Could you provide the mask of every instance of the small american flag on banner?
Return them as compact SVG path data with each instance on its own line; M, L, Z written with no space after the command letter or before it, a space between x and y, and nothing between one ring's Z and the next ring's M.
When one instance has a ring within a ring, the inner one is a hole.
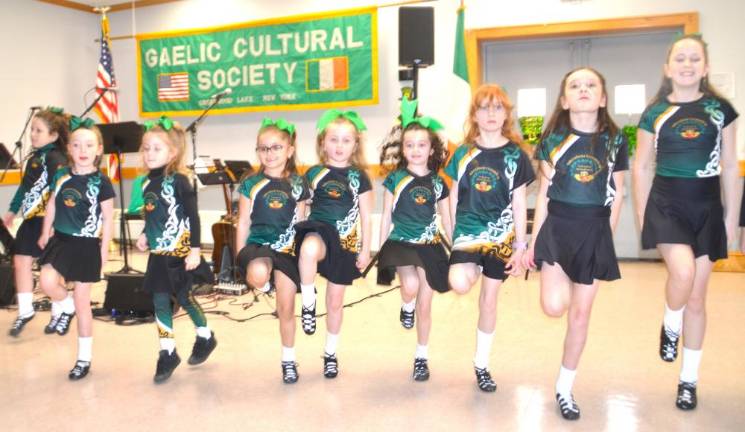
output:
M189 78L188 73L184 72L179 73L159 74L158 79L158 101L178 101L189 100Z

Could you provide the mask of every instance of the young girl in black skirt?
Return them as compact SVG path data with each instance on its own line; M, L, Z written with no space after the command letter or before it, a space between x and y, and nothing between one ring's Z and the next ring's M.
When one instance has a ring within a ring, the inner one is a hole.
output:
M323 373L326 378L334 378L338 375L337 342L342 320L343 297L346 287L359 277L370 261L370 238L371 234L370 215L373 203L370 180L362 167L362 135L366 127L356 112L331 109L324 113L317 123L317 150L321 164L310 167L304 175L312 192L311 208L308 220L296 225L296 253L298 260L301 284L302 312L301 316L303 329L306 334L314 334L316 327L316 297L314 283L316 272L327 279L326 301L327 315L326 319L327 327Z
M637 217L642 228L642 245L644 249L656 248L662 256L668 272L665 294L666 300L664 316L660 332L659 354L663 361L672 362L677 358L679 338L683 336L683 358L675 405L684 411L694 409L697 404L696 386L706 324L705 300L709 277L715 261L727 257L728 241L734 241L737 227L741 184L738 178L738 164L736 152L736 119L738 115L730 103L714 90L708 80L709 65L707 47L699 35L686 35L674 42L667 55L661 88L641 116L637 136L638 148L633 170ZM724 192L726 214L722 206L720 185ZM657 163L653 176L652 160Z
M448 242L452 231L448 203L448 187L438 172L447 157L447 149L437 133L443 126L430 117L415 117L417 102L403 98L401 113L401 138L382 148L381 161L382 166L393 163L395 168L384 180L384 203L381 221L379 262L379 274L394 269L398 273L401 289L402 305L399 316L402 325L409 330L416 322L417 340L413 373L414 381L425 381L429 379L428 356L428 343L431 326L431 307L433 291L447 292L448 257L443 245L437 221L438 208Z
M174 336L171 297L173 296L186 311L196 327L196 339L188 364L195 365L204 362L216 346L217 342L213 332L209 329L204 312L192 295L192 286L195 279L207 280L211 279L211 272L202 259L200 253L200 222L195 195L188 177L184 174L185 132L179 124L162 115L159 121L145 121L145 133L142 140L141 152L145 166L149 171L143 189L145 230L138 239L137 246L141 251L150 250L143 286L153 297L155 317L159 336L160 348L154 381L160 383L167 380L181 361L177 353Z
M12 228L14 218L18 215L22 217L23 221L17 231L12 251L18 310L18 315L9 332L10 336L18 337L25 325L36 315L33 308L33 280L32 269L33 259L42 254L37 242L41 234L45 209L50 193L50 184L58 169L68 164L65 155L68 138L68 119L61 108L50 107L38 112L31 121L30 137L33 151L29 154L19 187L11 201L8 212L3 216L2 222L8 229ZM44 332L50 334L56 332L61 335L66 334L75 312L73 298L66 297L62 305L58 302L52 302L52 317ZM62 322L58 322L64 306L65 318Z
M623 135L611 119L607 109L607 96L604 77L592 68L579 68L566 74L561 83L559 98L534 155L540 162L541 182L537 198L531 246L524 256L524 266L533 268L538 264L541 270L541 304L546 315L559 318L567 312L567 329L561 366L556 386L556 398L563 419L575 420L581 416L571 391L577 367L586 341L591 309L600 280L611 281L620 277L612 236L617 223L622 200L624 172L628 169L628 147Z
M495 392L496 385L488 369L491 347L496 323L497 295L504 280L510 275L517 275L521 270L521 257L527 246L526 239L527 216L526 203L526 187L535 177L529 157L521 148L522 140L515 130L511 103L506 93L497 85L483 85L474 94L470 105L465 142L456 149L444 172L454 180L450 190L450 206L451 218L454 222L453 243L448 277L450 286L457 294L466 294L482 275L474 366L478 389L487 392Z
M113 199L115 195L111 182L98 168L103 150L103 142L100 131L94 126L92 120L73 117L70 128L71 132L68 149L72 165L58 170L51 185L53 190L47 205L42 231L38 244L44 250L39 259L41 265L40 286L53 301L59 302L69 297L64 283L74 283L74 302L78 320L78 353L75 365L68 375L70 380L78 380L89 374L92 357L92 312L90 302L91 284L99 281L102 267L108 259L108 249L113 227Z
M238 264L241 272L245 273L247 284L267 292L272 277L276 286L277 310L282 348L281 362L283 382L288 384L295 383L298 379L295 351L295 296L298 291L300 280L296 259L294 255L295 225L306 212L306 201L311 197L305 179L297 174L295 159L296 141L295 126L283 119L272 120L267 118L262 122L257 139L256 149L261 165L258 173L243 180L239 188L239 218L236 235L236 244L240 251L238 255Z

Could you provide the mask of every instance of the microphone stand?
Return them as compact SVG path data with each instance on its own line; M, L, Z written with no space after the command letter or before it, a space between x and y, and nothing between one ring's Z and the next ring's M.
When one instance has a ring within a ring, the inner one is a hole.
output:
M96 106L96 105L108 91L113 90L109 87L105 87L101 88L96 87L95 89L97 90L101 90L98 94L97 98L91 103L79 117L81 118L85 116L91 109Z
M4 168L2 175L0 177L0 183L4 180L8 171L12 165L14 161L14 157L17 151L19 155L19 163L21 178L23 174L23 159L22 140L33 117L36 108L31 108L28 116L22 131L18 139L15 143L15 147L8 162Z
M225 94L220 94L214 97L214 100L185 130L190 133L192 146L193 158L191 169L196 175L196 164L198 156L197 151L197 127L203 120L211 109L214 108L224 95ZM194 174L193 181L193 191L195 199L195 203L198 206L197 178Z

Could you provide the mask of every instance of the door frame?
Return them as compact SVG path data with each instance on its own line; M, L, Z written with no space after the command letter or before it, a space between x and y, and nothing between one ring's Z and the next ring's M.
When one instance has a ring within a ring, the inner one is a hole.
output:
M465 31L466 54L472 91L482 83L483 69L482 48L484 43L489 42L516 39L536 39L566 36L590 36L637 32L641 30L674 29L682 30L684 34L695 33L699 28L699 12L690 12L686 13L618 18L544 24L539 24L471 29Z

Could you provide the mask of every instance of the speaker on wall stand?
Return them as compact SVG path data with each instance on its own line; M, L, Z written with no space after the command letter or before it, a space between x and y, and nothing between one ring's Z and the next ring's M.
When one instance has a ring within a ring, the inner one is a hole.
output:
M434 7L399 7L399 81L413 81L412 100L418 97L418 70L434 64Z

